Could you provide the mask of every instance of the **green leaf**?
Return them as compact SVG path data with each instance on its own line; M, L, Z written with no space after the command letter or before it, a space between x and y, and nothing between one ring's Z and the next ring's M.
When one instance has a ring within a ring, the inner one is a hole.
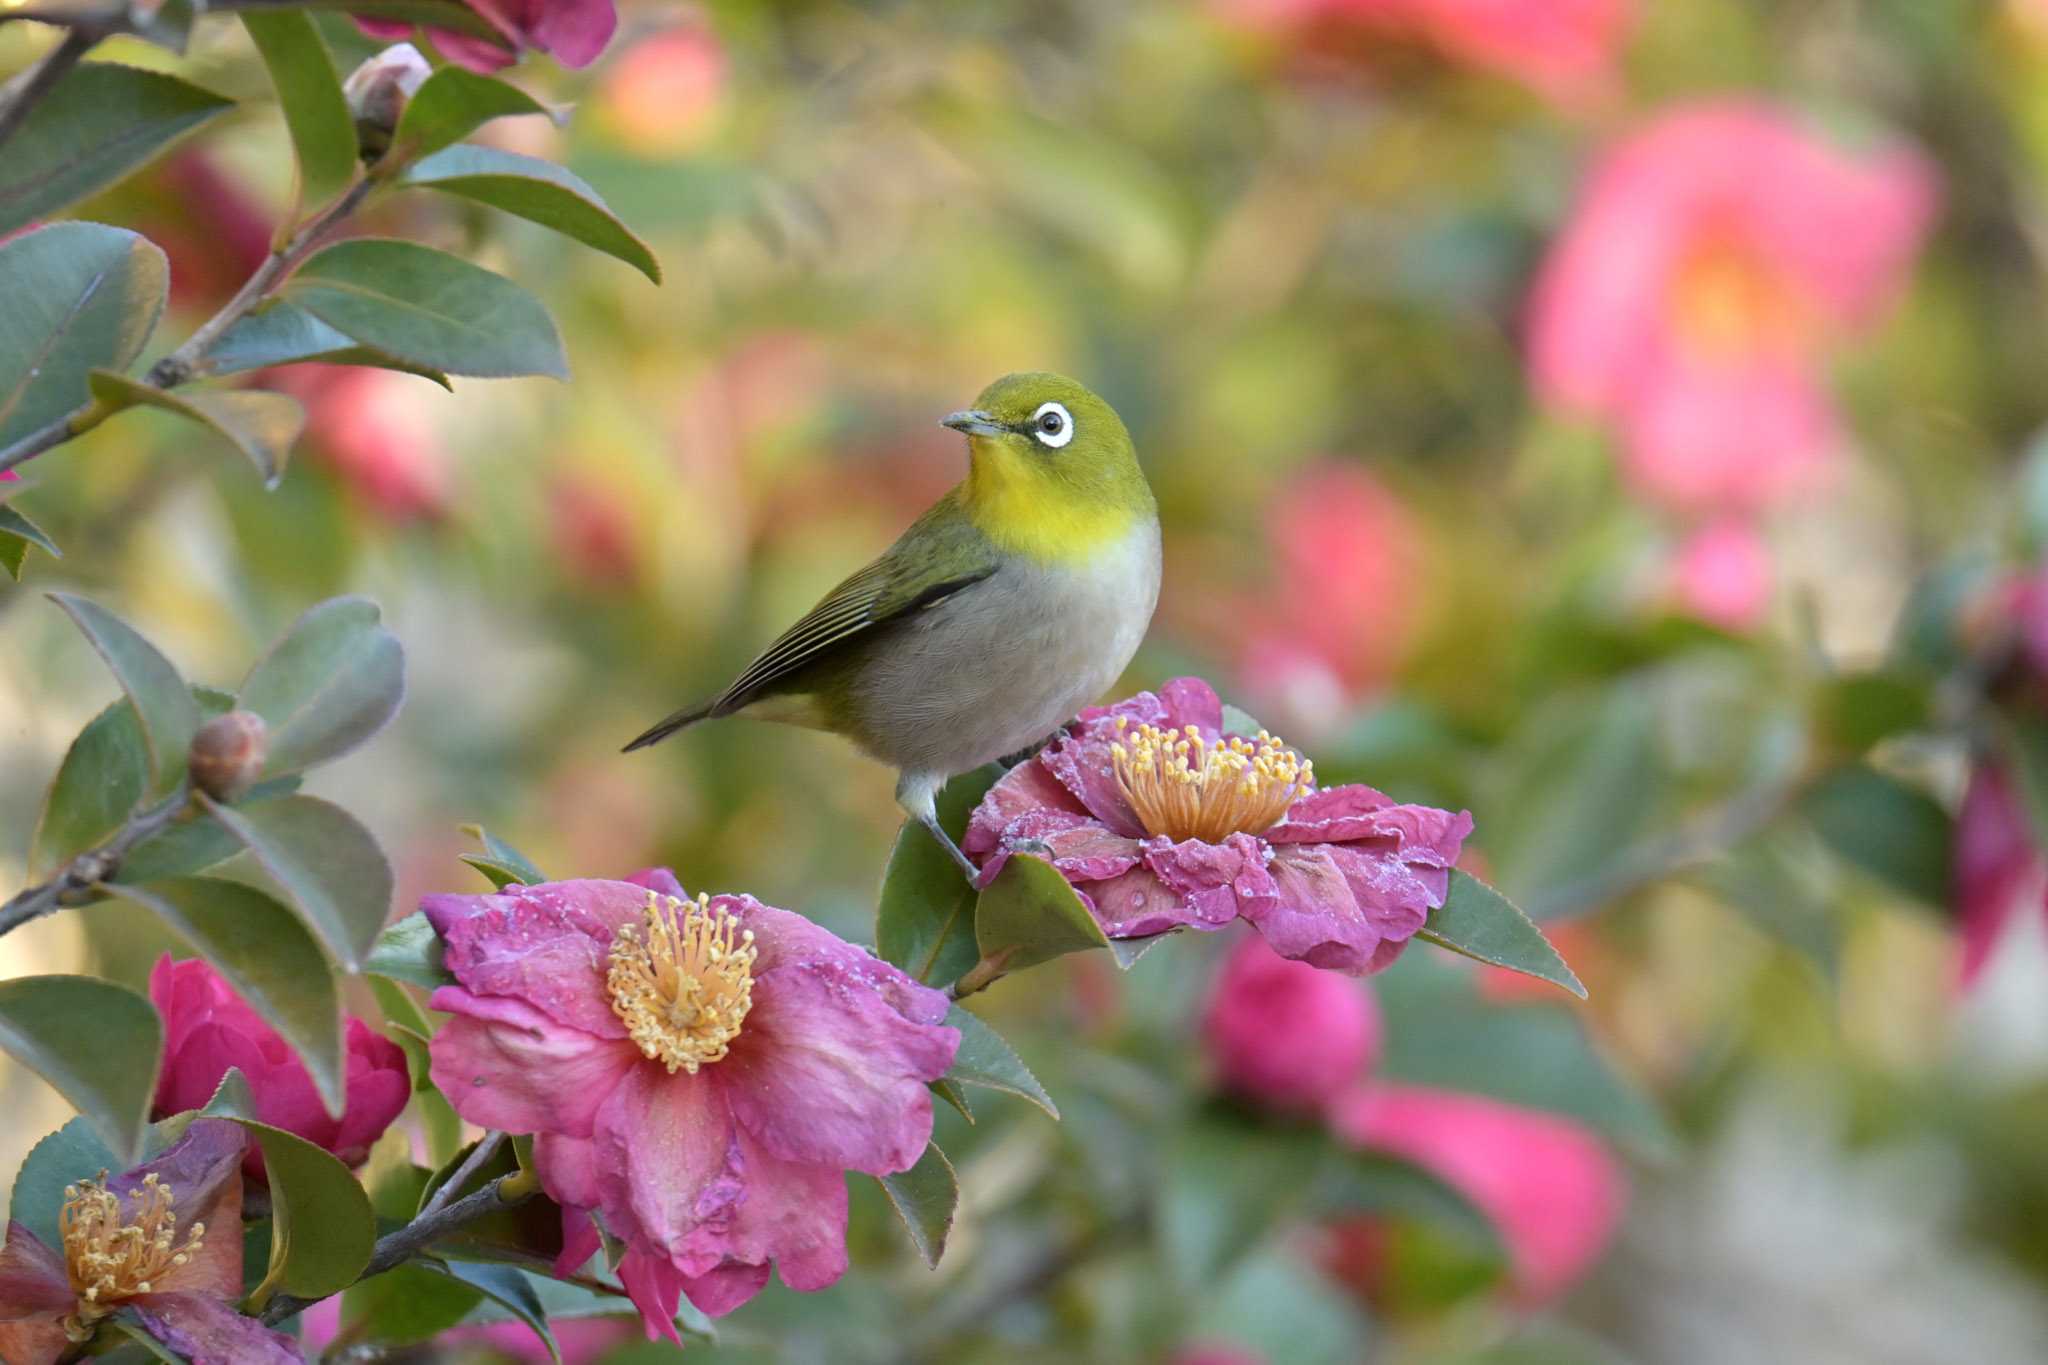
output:
M386 1033L405 1051L418 1115L426 1140L427 1158L437 1166L447 1162L463 1145L462 1123L442 1094L432 1085L429 1043L436 1028L423 1009L400 982L375 974L365 977L387 1024Z
M560 1365L561 1354L548 1323L548 1312L528 1275L510 1266L449 1261L428 1260L420 1263L431 1272L442 1275L476 1291L498 1304L523 1323L539 1337L551 1360Z
M0 504L0 563L4 563L10 576L18 581L28 547L32 544L43 549L54 558L62 558L61 552L54 542L40 527L9 505Z
M215 966L244 1000L291 1045L304 1062L329 1113L338 1117L344 1108L342 1018L337 979L317 943L288 908L257 888L220 879L187 876L140 885L115 884L110 891L155 913L176 934Z
M539 300L514 282L445 252L403 241L358 238L329 247L302 266L285 289L287 299L359 342L417 364L452 374L492 377L538 374L567 379L567 360L553 322Z
M410 22L424 28L451 32L495 42L502 46L506 41L496 28L473 9L459 0L305 0L304 8L315 11L340 11L354 16Z
M1633 677L1599 691L1555 697L1522 732L1507 756L1510 779L1489 807L1488 848L1500 883L1521 899L1533 901L1542 893L1588 881L1610 867L1651 821L1659 788L1656 695L1652 688Z
M1798 808L1834 851L1860 869L1907 896L1939 909L1947 903L1955 822L1942 806L1924 793L1860 762L1839 768L1810 789Z
M392 355L362 345L306 311L278 298L243 316L210 346L199 363L201 374L228 375L260 368L305 362L386 368L419 375L451 389L447 375L429 367L412 365Z
M95 367L122 368L135 358L153 331L168 294L168 262L162 251L136 233L92 223L57 223L0 244L0 294L9 304L0 310L0 449L84 407L90 402L89 375ZM31 141L24 135L10 141L9 168Z
M163 1048L163 1027L151 1003L139 994L111 982L81 976L55 975L24 977L0 983L0 1048L37 1074L92 1123L124 1165L132 1164L139 1153Z
M953 1063L945 1075L948 1080L1008 1092L1032 1102L1057 1122L1060 1112L1040 1083L1003 1037L971 1011L956 1003L950 1007L945 1023L961 1032L961 1041Z
M367 1194L350 1170L333 1155L305 1139L256 1119L256 1101L246 1076L236 1068L228 1068L213 1096L196 1116L219 1117L239 1124L261 1147L271 1199L272 1229L270 1265L256 1296L260 1300L275 1290L313 1299L335 1294L352 1284L371 1258L377 1233L376 1217Z
M357 173L358 147L354 123L329 51L310 17L295 11L271 9L242 11L241 20L264 60L291 136L299 170L297 209L300 216L322 207L350 183Z
M562 1250L562 1218L560 1208L546 1200L532 1200L522 1204L503 1207L465 1223L461 1229L450 1233L440 1246L448 1255L466 1258L531 1263L537 1260L551 1262ZM480 1169L470 1174L450 1197L450 1203L484 1188L492 1181L521 1169L515 1144L506 1141ZM459 1166L473 1154L477 1144L471 1143L461 1148L433 1174L422 1191L421 1208L452 1178Z
M980 955L974 941L974 892L957 865L921 825L907 820L899 831L879 895L876 932L879 955L929 985L952 983L973 966ZM1003 772L999 765L991 764L951 779L937 797L936 812L941 826L958 843L974 808Z
M1365 1213L1396 1214L1414 1218L1450 1235L1468 1248L1480 1250L1489 1260L1504 1257L1498 1230L1490 1218L1463 1194L1423 1167L1389 1154L1336 1147L1319 1170L1313 1202L1319 1211L1344 1215Z
M50 598L73 619L115 675L138 715L155 792L168 791L184 774L191 740L200 722L199 709L188 686L167 659L151 643L115 615L87 599L66 593L51 593Z
M296 795L244 809L207 801L208 811L248 849L260 867L283 889L310 928L336 958L352 971L358 970L388 919L394 883L391 867L373 836L348 811L315 797Z
M876 1178L911 1237L914 1246L929 1267L937 1269L955 1216L959 1190L955 1170L937 1144L929 1144L917 1163L907 1171Z
M340 597L311 607L255 665L241 688L238 705L263 717L270 732L266 775L293 772L344 754L370 738L395 715L404 691L404 654L395 636L382 626L378 606L364 597Z
M187 1358L176 1353L151 1335L133 1308L123 1308L110 1315L110 1325L150 1357L170 1365L187 1365Z
M148 756L133 704L124 697L109 704L73 740L47 794L31 846L30 873L40 880L68 859L110 837L144 798L148 777ZM230 695L204 687L191 689L203 721L232 708ZM155 848L159 841L175 839L187 826L178 825L133 850L123 869Z
M1583 999L1587 991L1540 930L1527 916L1493 888L1458 869L1452 869L1445 904L1431 913L1418 938L1482 962L1520 972L1557 985Z
M1816 702L1820 724L1830 742L1850 752L1862 753L1884 739L1927 725L1933 700L1924 682L1894 673L1868 672L1831 678L1821 689Z
M141 167L173 141L230 108L233 102L170 75L115 64L86 62L67 74L19 128L0 164L0 236L68 207Z
M547 161L489 147L467 145L449 147L411 166L398 181L399 185L431 188L471 199L542 225L629 264L658 284L662 281L659 264L652 251L617 218L594 189L567 169Z
M928 1087L932 1092L960 1114L965 1121L971 1124L975 1122L971 1107L964 1091L957 1082L943 1077L928 1083Z
M1005 972L1013 972L1070 953L1109 946L1109 938L1067 881L1048 861L1031 855L1015 854L1006 862L994 881L980 893L976 909L976 937L982 960Z
M275 487L306 420L300 401L286 394L256 389L237 389L208 392L171 392L108 370L94 370L90 380L91 394L112 412L143 405L171 412L207 427L225 438L254 465L268 487Z
M65 1199L64 1188L78 1180L95 1178L103 1171L119 1172L124 1166L122 1158L104 1142L90 1121L80 1116L67 1122L60 1130L41 1139L30 1151L18 1171L11 1191L9 1219L23 1224L45 1245L57 1250L63 1246L58 1217Z
M524 92L504 82L450 65L441 67L422 84L402 112L384 163L396 165L420 158L463 140L485 123L499 117L549 113L545 107Z
M396 1347L421 1343L462 1322L483 1298L479 1292L458 1280L438 1271L434 1262L418 1259L361 1282L345 1291L340 1315L350 1339Z
M443 944L422 912L415 912L382 931L361 968L366 973L431 989L454 983L454 978L443 965Z
M501 889L508 884L538 885L548 881L546 875L522 852L476 823L461 826L462 831L483 844L485 851L483 855L464 855L463 860L484 873Z

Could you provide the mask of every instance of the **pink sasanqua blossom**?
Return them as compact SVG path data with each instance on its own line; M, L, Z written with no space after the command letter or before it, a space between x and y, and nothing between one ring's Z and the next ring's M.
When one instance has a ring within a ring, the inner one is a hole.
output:
M444 963L459 983L436 990L430 1005L455 1016L433 1038L431 1077L463 1118L486 1127L535 1136L536 1170L547 1193L569 1211L561 1268L577 1268L599 1245L589 1212L628 1247L618 1270L651 1335L677 1336L672 1322L680 1294L713 1317L735 1309L763 1288L772 1265L791 1288L816 1291L835 1282L846 1269L846 1171L885 1175L909 1169L925 1151L933 1124L929 1083L948 1071L959 1043L944 995L799 916L738 894L688 899L670 872L655 869L631 881L582 880L507 888L499 894L427 896L422 908L445 943Z
M1365 984L1279 956L1254 934L1234 945L1217 976L1202 1016L1202 1040L1221 1086L1235 1094L1282 1111L1315 1112L1361 1078L1378 1057L1382 1030L1377 1005Z
M1135 939L1182 927L1214 930L1242 917L1282 956L1358 975L1388 967L1447 894L1449 872L1472 825L1469 814L1399 803L1362 784L1317 789L1311 764L1274 737L1226 734L1220 700L1205 681L1183 677L1110 706L1087 709L1043 750L999 779L972 815L962 846L988 883L1013 852L1043 853L1078 891L1110 937Z
M1895 295L1936 209L1933 169L1916 151L1894 144L1852 152L1819 138L1786 113L1764 103L1729 100L1670 109L1609 151L1597 166L1540 274L1531 303L1529 345L1534 384L1547 401L1605 422L1618 433L1628 479L1642 496L1687 513L1754 512L1819 481L1842 442L1823 367L1839 340L1871 325Z

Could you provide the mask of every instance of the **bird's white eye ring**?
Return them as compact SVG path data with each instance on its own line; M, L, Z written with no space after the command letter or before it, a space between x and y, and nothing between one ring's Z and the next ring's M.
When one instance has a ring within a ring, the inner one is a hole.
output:
M1075 426L1071 415L1063 405L1057 402L1046 402L1038 407L1032 416L1030 427L1033 436L1040 444L1053 448L1064 448L1074 438Z

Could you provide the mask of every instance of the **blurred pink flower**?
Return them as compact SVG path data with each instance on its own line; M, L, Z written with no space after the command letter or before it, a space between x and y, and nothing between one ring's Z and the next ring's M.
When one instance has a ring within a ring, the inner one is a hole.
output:
M1377 1005L1365 988L1348 978L1283 958L1253 935L1240 941L1227 957L1211 989L1201 1024L1204 1044L1224 1088L1283 1110L1317 1110L1362 1076L1378 1057L1381 1030Z
M610 589L631 589L641 578L642 564L635 534L633 508L625 495L585 477L562 476L554 479L547 501L549 528L557 559L594 587Z
M1340 1099L1329 1113L1334 1131L1346 1141L1409 1159L1461 1192L1496 1224L1508 1251L1513 1295L1527 1307L1548 1303L1567 1291L1606 1249L1620 1223L1628 1195L1626 1175L1603 1142L1582 1125L1559 1116L1471 1095L1420 1087L1368 1083Z
M428 30L435 47L449 60L476 72L488 73L508 66L526 49L549 53L565 67L580 68L589 65L610 41L618 22L613 0L466 0L466 4L498 32L500 42L444 30ZM372 36L398 41L410 37L415 26L406 20L356 18L357 26Z
M1916 151L1895 144L1854 155L1824 142L1769 104L1724 100L1670 110L1608 153L1582 192L1576 210L1541 272L1531 301L1530 346L1534 383L1545 399L1614 424L1620 434L1626 471L1642 495L1686 509L1753 511L1819 481L1842 439L1821 373L1834 340L1872 322L1898 289L1936 208L1934 170Z
M307 408L307 432L316 448L356 494L385 519L395 523L438 518L450 502L449 477L436 443L422 424L415 386L429 382L406 374L358 366L303 364L269 372L271 385L297 395Z
M559 1348L561 1365L592 1365L608 1351L629 1341L635 1334L632 1318L614 1317L551 1320L549 1326ZM459 1327L439 1336L439 1344L481 1346L522 1365L551 1365L552 1360L541 1338L521 1321Z
M182 308L214 307L225 301L268 257L274 225L272 214L243 183L203 149L188 148L171 155L154 174L155 188L148 201L148 215L140 225L166 253L170 268L171 305Z
M1269 506L1265 520L1275 563L1273 591L1253 612L1240 670L1262 712L1269 701L1322 729L1357 696L1385 680L1411 639L1417 614L1421 545L1407 508L1366 471L1350 463L1326 460L1295 473Z
M1691 532L1678 550L1672 568L1672 594L1680 610L1701 620L1731 631L1743 631L1758 625L1769 605L1774 571L1769 551L1752 521L1730 516Z
M724 49L707 26L689 25L650 35L634 43L608 63L597 107L605 128L630 151L645 157L675 156L695 149L704 139L724 91L728 65Z
M47 1365L76 1355L75 1346L115 1309L132 1309L149 1335L194 1365L286 1365L304 1360L296 1343L235 1310L243 1291L242 1185L239 1172L247 1139L241 1128L222 1119L197 1119L162 1153L127 1173L67 1185L61 1248L46 1247L21 1222L9 1222L0 1261L0 1359L11 1365Z
M1356 975L1388 967L1446 894L1448 873L1471 826L1470 814L1396 803L1362 784L1315 789L1312 766L1269 734L1252 739L1224 734L1221 702L1204 680L1183 677L1111 706L1087 709L1045 748L999 780L972 815L962 845L990 883L1013 852L1044 850L1113 938L1145 937L1183 926L1213 931L1242 916L1283 956Z
M763 1288L772 1262L790 1288L815 1291L834 1283L846 1269L846 1170L882 1175L909 1169L925 1151L933 1122L929 1083L950 1068L960 1035L944 1025L947 998L799 916L739 895L686 900L673 875L657 868L631 881L584 880L508 888L500 894L427 896L422 907L445 943L444 963L459 984L436 990L430 1005L454 1016L432 1040L432 1077L464 1119L491 1128L533 1135L541 1185L573 1215L595 1211L628 1249L618 1270L652 1337L678 1339L672 1320L681 1294L710 1316L731 1312ZM589 1217L570 1217L559 1270L575 1270L596 1250L597 1232Z
M412 1092L404 1051L353 1015L346 1020L345 1109L339 1120L327 1114L303 1062L287 1043L245 1003L210 965L199 959L175 961L165 953L151 971L150 996L165 1024L165 1051L152 1113L159 1118L205 1106L229 1068L238 1068L248 1080L261 1121L301 1136L353 1166L365 1160L371 1147L405 1107ZM252 1149L247 1159L248 1174L262 1178L262 1154Z
M1618 52L1634 17L1634 0L1219 0L1223 11L1251 24L1296 28L1311 40L1320 31L1341 28L1429 44L1449 59L1513 77L1559 103L1578 104L1611 92Z
M2035 674L2048 678L2048 559L2041 564L2004 580L2000 587L1988 596L1988 616L1991 621L2010 625L2017 633L2019 648Z
M1972 771L1958 817L1952 877L1952 891L1962 947L1959 982L1966 989L1977 980L2013 915L2029 902L2042 904L2043 860L2031 837L2028 819L2003 764L1983 758Z

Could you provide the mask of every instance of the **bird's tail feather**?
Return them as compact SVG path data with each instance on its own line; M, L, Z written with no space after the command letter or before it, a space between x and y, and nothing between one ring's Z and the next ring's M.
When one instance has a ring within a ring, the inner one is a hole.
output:
M701 720L712 716L716 710L716 702L683 709L668 716L635 738L624 747L622 752L631 752L657 743Z

